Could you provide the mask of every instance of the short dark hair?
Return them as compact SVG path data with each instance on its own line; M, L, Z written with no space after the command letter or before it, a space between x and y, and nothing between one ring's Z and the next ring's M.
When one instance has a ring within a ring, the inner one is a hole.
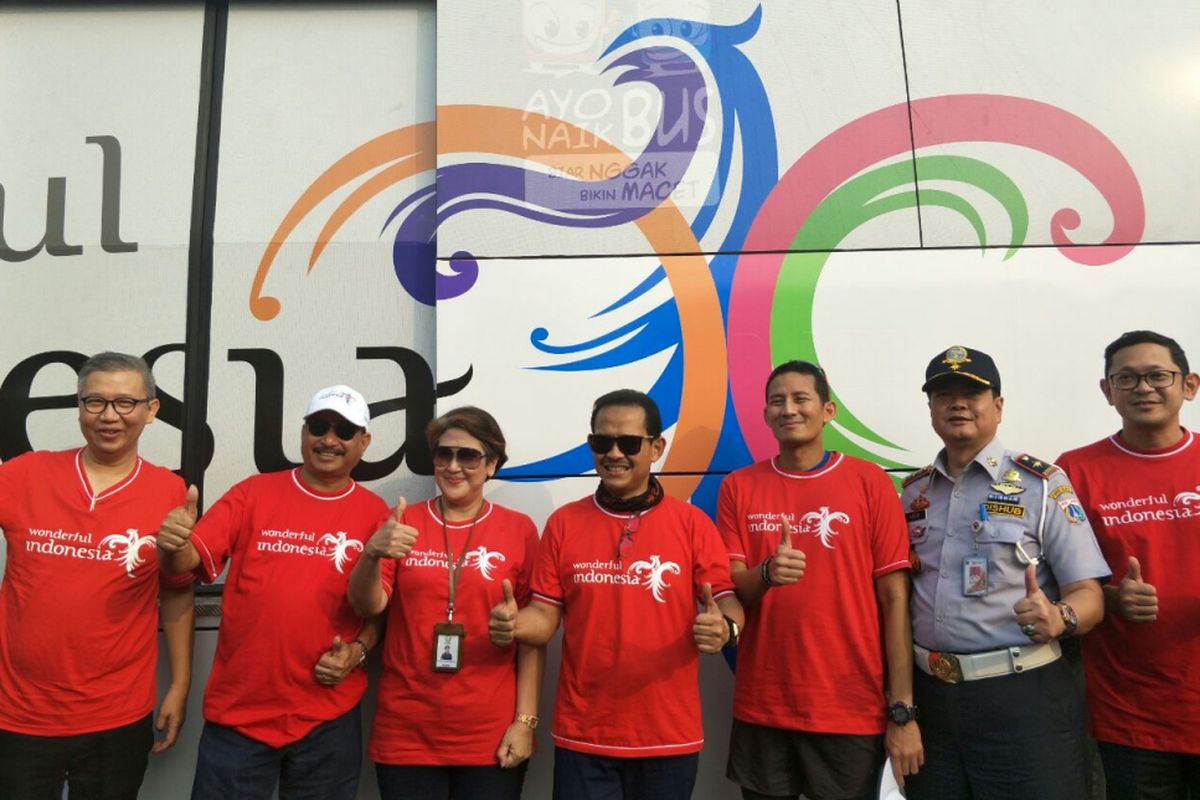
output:
M634 406L642 408L645 414L645 426L647 435L657 438L661 435L662 429L661 415L657 405L653 399L643 392L631 389L621 389L604 394L594 402L590 420L590 430L594 432L596 419L600 411L604 408L612 406Z
M1104 377L1107 378L1112 365L1113 358L1119 350L1139 344L1156 344L1165 347L1169 352L1171 359L1185 375L1190 372L1186 355L1178 342L1171 338L1153 331L1145 330L1137 330L1124 333L1105 348L1104 355Z
M77 389L77 394L82 394L87 378L92 374L98 372L112 372L133 371L139 373L143 381L145 391L148 399L156 399L156 383L150 367L142 357L128 354L109 351L104 351L87 359L78 372Z
M459 429L479 440L484 447L486 459L495 461L497 470L507 461L506 441L499 425L495 419L489 412L474 406L464 406L453 409L430 421L426 428L426 437L430 450L434 448L442 435L450 429Z
M797 360L790 360L777 365L769 375L764 388L764 396L769 400L769 388L774 379L782 374L790 372L813 376L818 396L822 403L828 403L832 397L827 377L823 369L817 365L807 361Z

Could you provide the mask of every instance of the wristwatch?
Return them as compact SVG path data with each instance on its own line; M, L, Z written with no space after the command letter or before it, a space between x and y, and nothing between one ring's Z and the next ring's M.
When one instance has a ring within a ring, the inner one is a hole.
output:
M724 618L729 630L729 638L727 642L727 646L737 646L740 635L740 626L733 619L726 615L725 614Z
M1063 632L1058 638L1062 639L1072 636L1075 632L1078 622L1076 613L1072 607L1064 601L1058 601L1054 604L1058 607L1065 628Z
M898 725L903 726L912 721L916 721L919 717L919 709L915 706L898 701L887 707L887 716L890 721Z
M514 722L518 722L523 723L532 729L536 729L539 721L539 719L536 715L525 713L516 713L514 720Z

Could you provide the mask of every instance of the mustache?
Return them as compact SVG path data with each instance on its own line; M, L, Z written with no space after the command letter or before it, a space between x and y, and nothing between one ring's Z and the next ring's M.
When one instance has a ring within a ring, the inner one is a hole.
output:
M313 448L313 453L324 454L345 455L345 449L338 447L333 447L318 445Z

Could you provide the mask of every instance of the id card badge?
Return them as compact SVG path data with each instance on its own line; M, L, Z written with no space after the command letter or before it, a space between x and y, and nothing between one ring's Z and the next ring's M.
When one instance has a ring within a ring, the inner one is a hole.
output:
M986 557L970 556L963 559L963 595L969 597L986 595L988 591L988 563Z
M457 623L443 622L434 625L433 648L433 669L437 672L457 672L460 668L461 645L466 632L463 626Z

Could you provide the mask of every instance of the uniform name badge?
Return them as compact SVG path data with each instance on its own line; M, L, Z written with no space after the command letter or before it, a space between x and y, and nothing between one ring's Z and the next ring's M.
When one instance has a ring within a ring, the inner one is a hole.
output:
M963 595L968 597L983 596L988 593L988 563L986 557L970 556L963 559Z
M433 640L433 671L454 673L460 670L461 645L465 635L465 629L461 624L449 622L435 624Z

